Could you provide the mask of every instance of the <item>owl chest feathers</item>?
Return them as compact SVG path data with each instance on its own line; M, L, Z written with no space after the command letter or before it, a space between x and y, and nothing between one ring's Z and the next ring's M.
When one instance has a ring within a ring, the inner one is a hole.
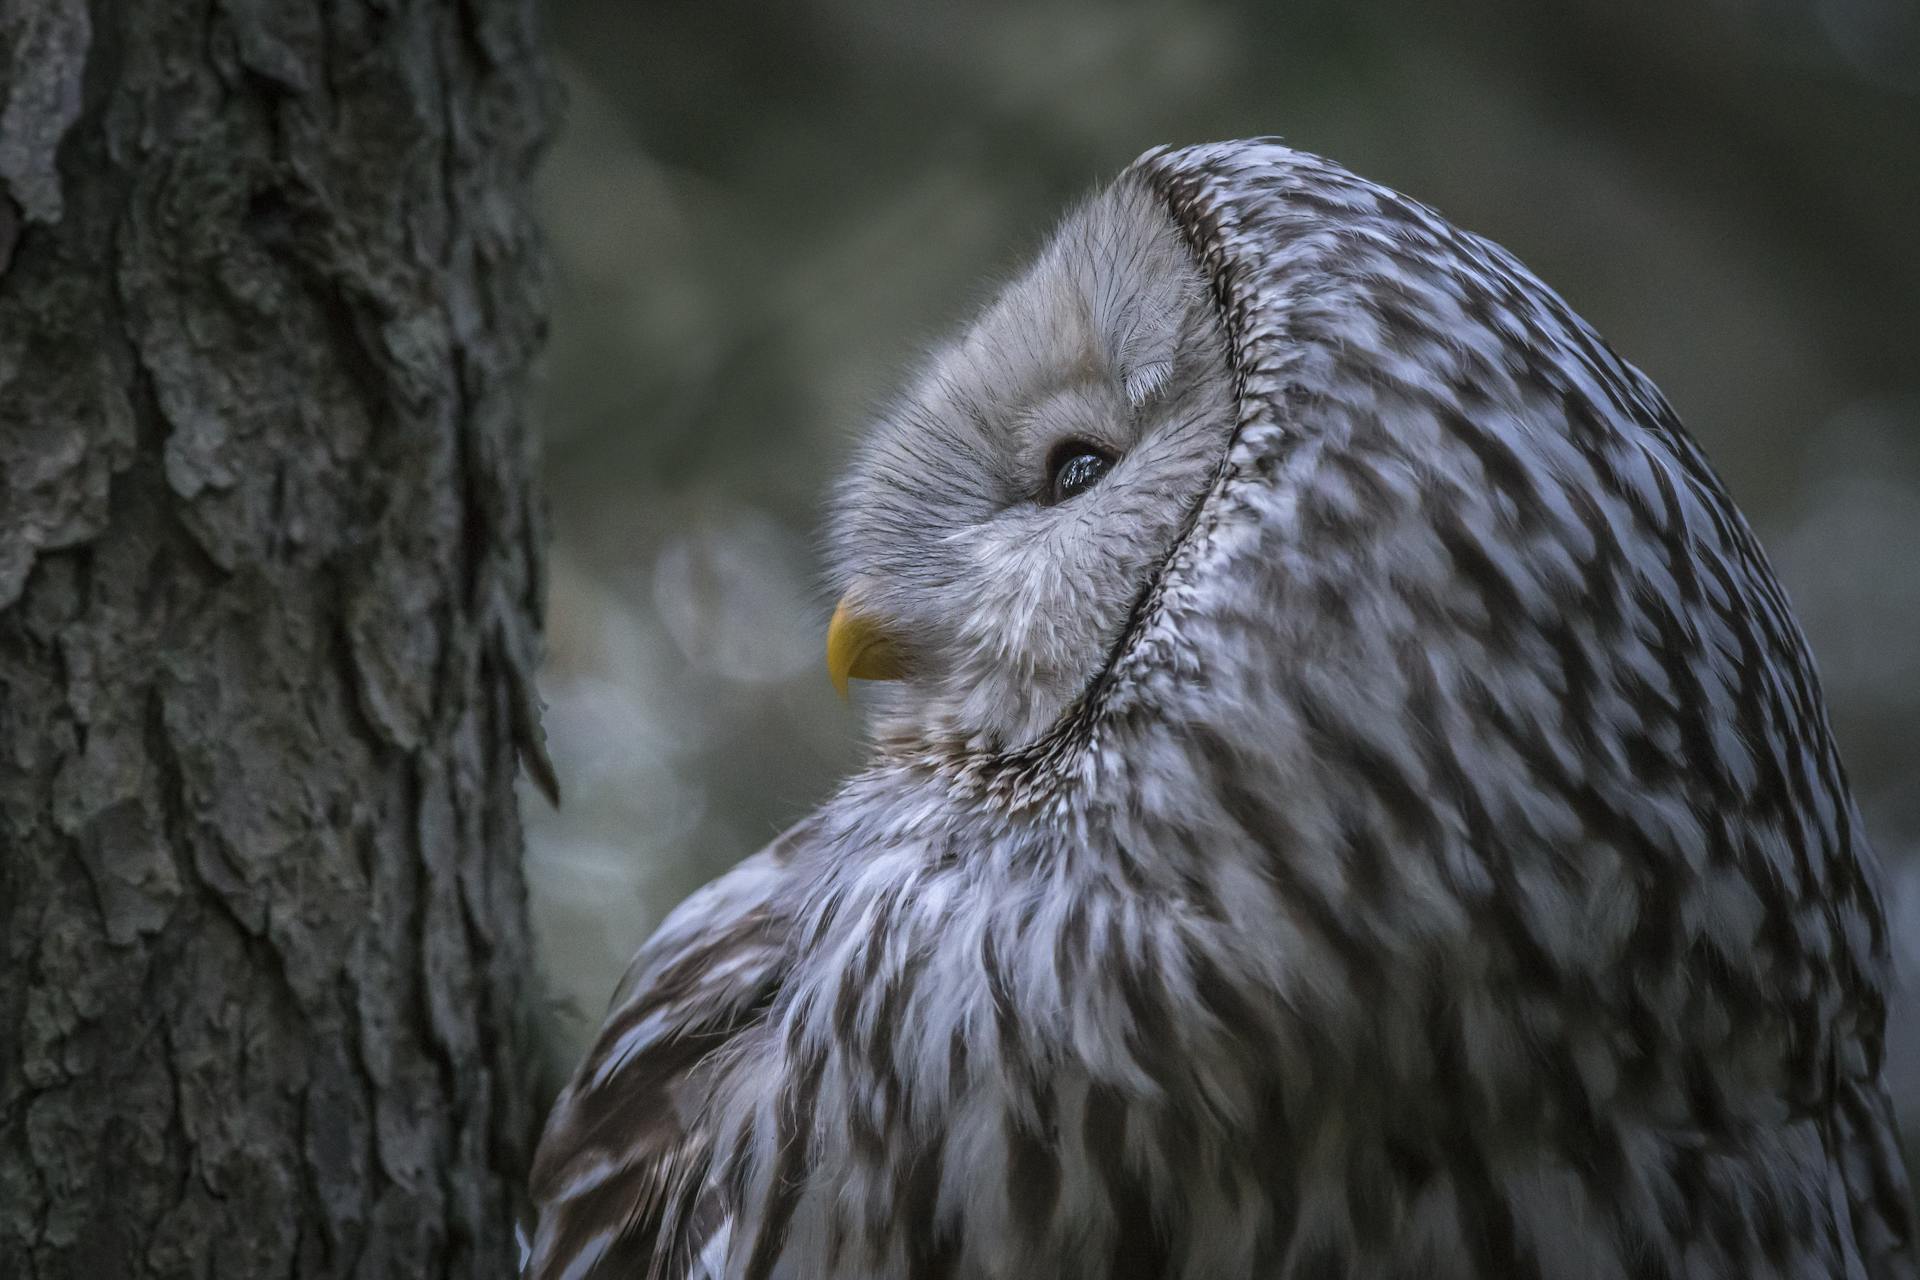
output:
M1688 1059L1703 994L1634 992L1567 957L1517 952L1472 894L1415 844L1378 850L1399 867L1366 869L1360 833L1236 786L1249 762L1217 743L1173 775L1165 754L1130 748L1127 767L1158 758L1169 775L1119 791L1168 797L1164 807L1016 815L984 809L977 826L945 826L959 808L947 796L937 825L870 814L841 833L875 853L834 864L792 932L796 963L765 1025L728 1064L709 1105L734 1123L715 1146L734 1160L717 1178L738 1187L733 1241L776 1239L792 1275L924 1275L943 1258L963 1275L1306 1275L1318 1256L1377 1261L1381 1275L1411 1253L1454 1260L1431 1274L1528 1274L1610 1274L1562 1269L1553 1257L1567 1222L1598 1214L1679 1214L1688 1202L1736 1216L1762 1205L1815 1222L1829 1213L1822 1132L1778 1103L1782 1059L1774 1046L1737 1046ZM1635 1250L1727 1249L1686 1232L1616 1239L1623 1275ZM1587 983L1592 1016L1574 1016L1556 983ZM1820 1274L1810 1253L1757 1275ZM1628 1044L1618 1028L1638 1021L1645 1042Z

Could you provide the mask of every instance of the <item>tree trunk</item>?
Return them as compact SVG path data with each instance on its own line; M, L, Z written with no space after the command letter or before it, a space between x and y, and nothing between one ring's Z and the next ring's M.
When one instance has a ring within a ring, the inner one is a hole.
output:
M525 382L543 324L525 186L550 102L524 0L0 0L0 1277L509 1275L512 1219L531 1123L523 1016L529 963L514 782L517 750L540 763L530 686L542 584Z

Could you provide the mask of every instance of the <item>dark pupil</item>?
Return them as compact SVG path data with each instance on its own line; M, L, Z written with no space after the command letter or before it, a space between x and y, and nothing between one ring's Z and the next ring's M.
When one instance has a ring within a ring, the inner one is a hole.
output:
M1054 488L1056 501L1068 499L1094 486L1110 469L1112 461L1104 455L1090 448L1080 447L1063 455L1055 465Z

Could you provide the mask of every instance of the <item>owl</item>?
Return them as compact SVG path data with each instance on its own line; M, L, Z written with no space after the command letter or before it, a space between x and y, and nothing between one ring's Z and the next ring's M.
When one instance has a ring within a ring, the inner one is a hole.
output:
M680 906L638 954L586 1059L552 1111L532 1176L528 1275L692 1280L996 1278L1913 1277L1911 1200L1881 1075L1889 943L1873 865L1803 638L1755 537L1660 393L1511 255L1407 198L1268 139L1150 152L1068 217L1034 263L921 369L854 456L831 518L840 599L826 638L832 677L872 681L872 762L815 812Z

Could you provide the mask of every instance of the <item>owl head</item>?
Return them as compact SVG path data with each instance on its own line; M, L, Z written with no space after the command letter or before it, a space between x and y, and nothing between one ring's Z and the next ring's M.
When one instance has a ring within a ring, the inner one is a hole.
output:
M907 391L865 436L835 497L831 564L841 596L828 634L829 671L844 692L849 677L886 682L874 697L876 737L884 744L956 743L987 752L1018 748L1045 734L1098 675L1142 592L1205 493L1232 434L1233 393L1217 306L1163 198L1131 172L1068 216L1034 263L996 298L960 337L934 352Z

